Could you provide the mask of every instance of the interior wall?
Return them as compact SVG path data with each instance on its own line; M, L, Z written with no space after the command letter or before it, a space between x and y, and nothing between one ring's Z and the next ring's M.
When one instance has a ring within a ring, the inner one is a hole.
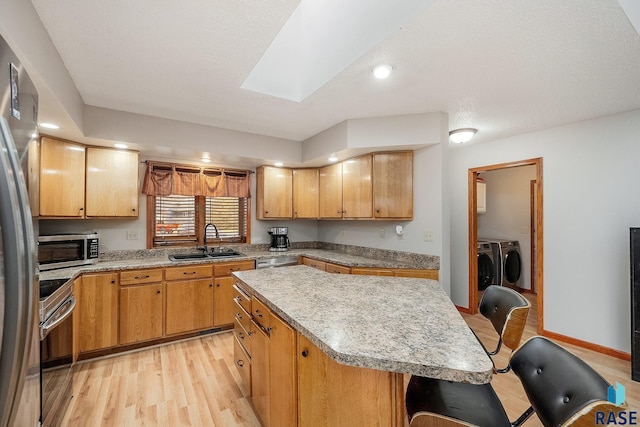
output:
M531 218L530 209L530 181L536 179L536 166L525 166L493 170L479 174L486 182L487 193L486 197L487 211L477 216L477 234L479 239L484 237L489 239L519 241L522 267L520 287L524 289L531 289L531 251L530 222Z
M623 113L486 143L458 147L450 151L451 211L451 297L456 304L468 307L468 263L467 176L469 168L539 157L543 158L544 283L543 287L544 309L544 329L622 351L630 352L629 227L640 225L640 197L637 192L640 175L637 160L640 156L640 110Z

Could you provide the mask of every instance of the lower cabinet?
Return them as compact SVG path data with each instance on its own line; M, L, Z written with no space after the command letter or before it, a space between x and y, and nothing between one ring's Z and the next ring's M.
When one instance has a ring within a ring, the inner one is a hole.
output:
M269 367L269 338L264 331L253 323L251 323L251 395L253 404L260 419L265 427L271 426L270 419ZM274 400L278 397L274 396Z
M296 333L290 326L272 312L270 321L269 350L269 393L272 397L270 403L270 426L295 426L297 419L297 373L296 350Z
M230 276L228 277L214 278L214 285L215 283L213 306L214 320L214 326L220 326L230 324L234 322L234 307L232 303L234 295L233 286L235 282L235 278Z
M162 283L150 284L122 287L120 291L120 314L119 318L120 330L120 344L129 344L159 338L163 336L163 300Z
M79 352L85 352L112 347L118 345L118 273L108 273L106 274L91 274L83 275L80 285L80 300L77 308L79 332L78 330Z
M213 277L206 279L198 279L186 281L174 281L166 283L166 334L169 335L194 331L213 327L213 291L214 293Z
M404 402L396 402L396 375L389 372L353 367L339 364L331 359L321 350L302 335L298 334L297 352L298 372L298 427L333 426L396 426L396 405Z

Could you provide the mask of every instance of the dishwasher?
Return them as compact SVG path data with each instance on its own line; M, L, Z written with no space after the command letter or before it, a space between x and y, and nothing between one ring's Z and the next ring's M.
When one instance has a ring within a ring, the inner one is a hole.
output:
M278 257L272 257L260 259L256 260L256 269L269 268L289 266L296 265L298 264L298 256L282 256Z

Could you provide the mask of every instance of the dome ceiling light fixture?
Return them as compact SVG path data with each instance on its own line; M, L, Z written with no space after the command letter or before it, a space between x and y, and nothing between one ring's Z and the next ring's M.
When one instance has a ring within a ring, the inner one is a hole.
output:
M451 142L456 143L465 143L472 139L473 136L477 133L477 129L473 128L459 128L461 129L456 129L449 132Z
M377 78L380 79L384 79L388 78L394 68L390 65L386 64L381 64L376 66L375 66L372 71L373 75Z

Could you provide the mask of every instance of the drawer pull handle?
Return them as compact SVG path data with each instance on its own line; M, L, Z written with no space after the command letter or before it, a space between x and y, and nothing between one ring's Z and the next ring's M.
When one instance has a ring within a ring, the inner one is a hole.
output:
M150 275L146 275L144 276L134 276L134 279L138 280L143 279L150 278Z
M193 272L183 272L183 275L193 275L198 273L195 271L191 271Z
M302 357L306 357L304 358L308 357L308 352L307 350L303 350L301 353Z
M262 318L263 316L264 315L260 313L259 310L257 310L255 311L258 317Z
M242 319L242 315L240 313L236 313L236 317L239 319Z
M244 361L240 359L238 360L236 361L238 362L236 362L238 366L243 367L244 365Z
M238 335L238 336L240 339L244 339L245 337L245 336L241 331Z

